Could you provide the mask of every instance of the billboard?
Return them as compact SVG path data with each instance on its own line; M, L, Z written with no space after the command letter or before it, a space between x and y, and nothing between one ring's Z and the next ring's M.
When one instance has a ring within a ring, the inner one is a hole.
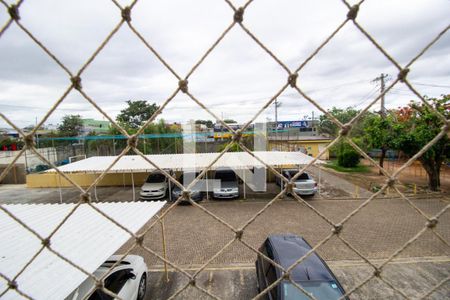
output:
M303 120L299 120L295 121L281 121L277 122L277 129L296 128L308 128L310 124L308 123L311 121Z

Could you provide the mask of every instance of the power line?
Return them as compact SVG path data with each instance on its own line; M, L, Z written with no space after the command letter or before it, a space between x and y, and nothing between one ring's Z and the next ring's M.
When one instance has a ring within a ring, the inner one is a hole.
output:
M367 81L365 80L360 80L356 81L348 82L332 86L325 87L316 89L313 89L306 92L310 92L308 93L324 90L336 88L348 85L350 85L365 82Z
M450 88L450 85L442 85L434 84L424 83L412 82L412 84L417 85L432 87L445 88Z
M361 105L369 100L371 100L371 98L378 90L377 86L376 88L375 86L369 93L364 96L362 101L357 104L356 104L351 107L355 108Z
M31 109L42 110L46 110L49 108L34 106L18 105L4 104L0 104L0 107L18 108L21 109ZM66 108L58 107L58 110L67 111L89 111L89 109L81 108Z

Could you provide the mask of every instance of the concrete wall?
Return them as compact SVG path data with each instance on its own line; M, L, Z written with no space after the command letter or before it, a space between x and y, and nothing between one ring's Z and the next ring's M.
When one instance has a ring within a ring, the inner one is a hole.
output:
M317 157L320 152L331 142L329 141L269 141L269 150L288 151L297 151L305 153L313 157ZM326 151L321 157L320 159L325 160L329 160L329 151Z
M26 150L18 159L15 163L23 164L29 169L34 169L38 165L47 164L31 150ZM57 160L57 153L55 148L50 147L46 148L38 148L37 151L48 160L54 164ZM13 161L15 157L20 151L0 151L0 164L8 164Z
M25 165L23 164L18 164L16 163L9 172L6 176L0 183L3 184L23 184L26 182ZM9 164L0 164L0 174L7 168Z

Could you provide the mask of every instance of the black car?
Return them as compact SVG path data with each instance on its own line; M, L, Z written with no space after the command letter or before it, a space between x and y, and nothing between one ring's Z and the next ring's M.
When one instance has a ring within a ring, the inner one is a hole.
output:
M203 200L204 196L204 191L203 193L204 188L204 184L203 180L198 180L190 190L191 192L191 199L196 202ZM188 185L201 173L195 172L186 172L182 173L178 180L184 187L188 187ZM172 189L172 201L174 202L181 196L182 192L182 191L176 184ZM188 201L183 199L182 202L186 202Z
M325 262L314 252L307 257L290 272L292 280L308 292L316 299L330 300L334 299L338 299L344 295L345 291ZM311 246L301 237L290 234L285 234L281 235L273 235L269 236L259 250L262 253L284 268L287 269L299 259L311 250ZM276 280L283 276L281 269L274 266L259 254L256 265L258 292L263 291ZM284 300L293 299L297 300L310 299L304 293L287 280L283 280L278 284L265 295L265 299L275 300L276 299Z

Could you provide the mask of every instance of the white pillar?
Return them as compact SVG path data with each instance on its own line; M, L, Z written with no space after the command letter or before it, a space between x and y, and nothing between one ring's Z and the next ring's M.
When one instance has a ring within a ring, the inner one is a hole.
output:
M168 184L169 192L168 190L169 194L169 200L171 203L172 199L172 191L171 184L172 184L170 179L167 180L169 181Z
M321 168L319 165L319 175L318 190L319 196L321 196Z
M208 175L208 171L210 170L207 170L206 173L206 197L209 202L209 190Z
M281 187L280 191L282 191L284 187L284 180L281 179L281 182L280 187ZM283 168L281 168L281 175L283 175Z

